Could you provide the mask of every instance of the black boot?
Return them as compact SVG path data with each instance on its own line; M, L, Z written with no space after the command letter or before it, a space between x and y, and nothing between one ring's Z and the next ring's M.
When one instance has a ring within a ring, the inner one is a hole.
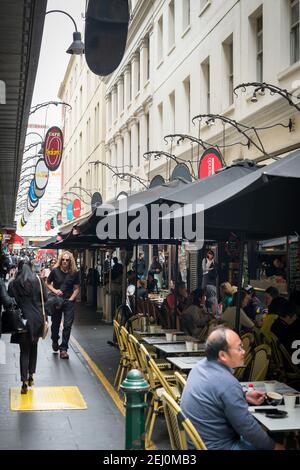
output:
M28 386L30 387L34 385L34 380L32 375L29 375L28 382Z
M22 384L21 390L21 394L27 394L28 388L27 384L28 383L24 382Z

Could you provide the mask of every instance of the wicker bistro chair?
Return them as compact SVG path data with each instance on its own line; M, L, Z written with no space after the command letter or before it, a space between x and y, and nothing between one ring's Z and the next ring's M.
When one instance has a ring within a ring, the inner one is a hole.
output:
M113 324L115 333L120 354L120 358L118 368L115 377L114 381L114 385L117 389L119 391L124 375L124 373L128 371L130 368L130 359L128 351L122 335L121 332L121 328L119 323L115 320L114 319Z
M246 373L249 369L251 362L253 358L251 351L249 351L248 354L245 355L244 365L245 366L236 368L234 372L234 376L240 381L245 380Z
M248 381L262 381L266 379L268 373L269 365L271 354L271 350L270 346L264 344L259 346L254 349L249 377Z
M171 384L168 380L168 377L160 370L143 345L140 345L140 351L142 359L146 367L146 377L150 385L150 391L152 395L148 412L145 425L146 433L146 441L148 446L151 442L151 439L156 419L159 412L163 411L163 407L161 399L162 394L165 390L176 402L180 399L180 394L176 386Z
M290 355L286 349L279 341L276 335L270 332L268 335L267 339L270 343L272 351L272 359L275 370L279 379L285 382L297 382L297 385L300 381L300 371L298 367L292 361Z
M180 396L182 396L183 390L186 384L186 379L182 374L177 371L175 371L174 374L176 380L176 384L179 392L180 392Z
M140 344L136 337L132 335L129 335L129 342L131 346L133 352L135 356L136 362L138 365L139 370L144 373L144 376L146 373L146 367L145 363L144 363L140 353ZM155 361L158 367L162 370L172 369L171 368L172 366L170 362L165 359L157 359L155 355L153 355L152 350L149 350L146 348L149 354Z
M243 348L246 354L246 355L250 352L252 348L255 343L255 339L253 334L251 333L247 333L241 336L241 340L243 345Z
M197 450L207 450L207 449L201 438L199 434L191 422L183 413L180 407L176 401L167 393L163 392L161 399L163 404L164 412L167 424L170 441L172 450L188 450L188 448L186 436L188 436Z
M128 370L129 368L129 370L133 368L138 368L139 364L136 357L135 352L129 339L130 334L129 333L127 329L123 326L120 329L120 333L122 340L123 343L127 352L127 356L129 364Z

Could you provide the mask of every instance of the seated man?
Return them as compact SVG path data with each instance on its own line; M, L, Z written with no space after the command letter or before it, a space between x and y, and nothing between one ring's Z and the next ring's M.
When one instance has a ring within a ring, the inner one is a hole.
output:
M293 342L300 339L300 320L296 314L296 307L287 300L281 297L281 302L277 309L278 318L274 321L271 327L271 332L276 335L280 343L283 345L290 355L292 355L294 351L292 347Z
M233 375L232 369L243 366L245 352L242 347L241 338L232 330L223 326L217 328L209 335L206 345L206 358L199 362L190 373L181 400L181 406L184 413L192 422L199 433L206 446L210 450L284 450L283 446L274 442L258 423L248 410L248 402L252 405L260 405L264 399L264 393L257 391L247 392L245 397L241 385Z

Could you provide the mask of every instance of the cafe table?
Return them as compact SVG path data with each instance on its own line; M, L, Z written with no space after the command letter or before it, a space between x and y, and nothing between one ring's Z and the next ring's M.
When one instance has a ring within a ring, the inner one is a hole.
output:
M183 335L178 337L178 339L176 336L176 340L168 341L165 336L158 336L152 335L154 336L149 336L143 337L142 341L148 344L148 345L161 344L170 344L185 343L186 339L186 336Z
M255 406L249 407L249 410L258 421L270 432L295 432L300 430L300 404L293 408L288 408L283 405L275 406L266 406L262 405L261 407ZM255 410L260 408L264 408L271 409L277 408L278 410L282 410L287 411L288 414L284 417L279 419L269 418L263 413L259 412L255 412Z
M179 357L167 357L166 359L177 368L184 371L189 371L200 361L204 359L204 357L194 356L183 356Z
M204 353L205 351L205 344L198 344L198 350L188 351L187 352L186 344L184 343L174 343L174 345L172 341L172 345L171 343L167 344L153 344L153 347L159 351L165 354L170 354L174 355L179 354L195 354L193 355Z
M277 393L283 394L289 392L293 392L298 393L295 389L291 387L284 383L276 381L271 381L275 383L275 387L274 391ZM268 381L259 381L255 382L240 382L243 387L247 388L250 383L253 385L255 390L264 392L266 391L265 387L265 383L268 383Z
M173 333L177 335L184 335L186 334L182 331L169 330L161 329L163 330L155 331L154 333L149 331L133 330L133 332L135 335L142 336L165 336L166 333Z

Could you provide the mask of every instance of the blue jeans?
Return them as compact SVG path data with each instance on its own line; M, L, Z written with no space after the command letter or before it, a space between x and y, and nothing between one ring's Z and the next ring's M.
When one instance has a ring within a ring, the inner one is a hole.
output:
M233 444L230 450L257 450L252 444L242 438L240 440Z

